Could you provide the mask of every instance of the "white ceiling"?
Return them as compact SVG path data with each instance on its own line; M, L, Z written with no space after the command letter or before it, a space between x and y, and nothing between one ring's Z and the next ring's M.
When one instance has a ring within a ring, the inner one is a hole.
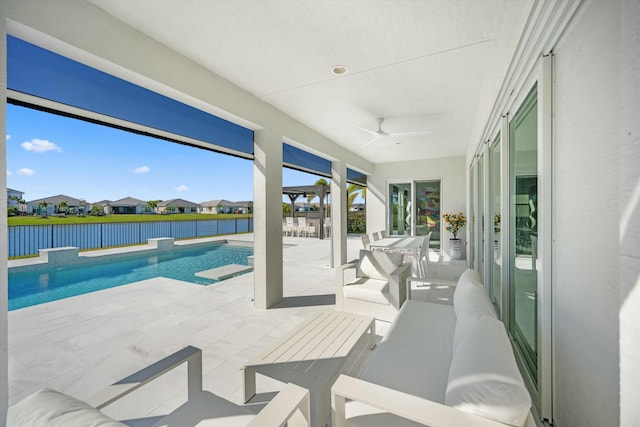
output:
M311 128L373 163L381 163L441 157L465 154L470 143L477 143L531 6L531 0L342 0L135 0L90 0L94 4L115 17L248 91ZM379 139L362 148L372 135L360 128L377 129L377 117L385 117L385 132L432 131L428 134ZM333 65L347 65L349 72L337 77L330 72Z

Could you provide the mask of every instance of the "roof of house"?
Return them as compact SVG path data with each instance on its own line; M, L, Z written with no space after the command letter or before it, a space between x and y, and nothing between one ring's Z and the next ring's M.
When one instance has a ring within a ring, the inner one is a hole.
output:
M58 205L63 202L66 202L68 206L78 206L83 204L87 204L87 202L82 200L78 199L65 195L55 195L57 196L52 196L44 198L28 201L29 204L44 202L51 204Z
M127 197L111 202L110 203L111 206L135 206L143 204L147 204L147 202L142 200L131 197Z
M7 189L8 192L12 192L16 193L25 194L24 192L17 190L9 188L7 188Z
M164 201L158 203L158 207L166 207L170 206L177 207L196 207L200 206L199 204L182 199L173 199Z
M216 207L219 205L224 205L231 202L228 201L223 199L219 199L217 200L213 200L207 201L200 203L201 206L206 207Z

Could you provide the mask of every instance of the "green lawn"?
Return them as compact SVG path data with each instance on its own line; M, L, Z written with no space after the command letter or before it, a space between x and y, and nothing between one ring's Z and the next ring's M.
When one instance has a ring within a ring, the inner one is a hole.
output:
M62 224L106 223L138 222L161 221L173 221L202 220L244 218L250 217L253 215L241 214L180 214L162 215L156 214L152 215L134 214L129 215L125 214L116 214L118 215L96 216L68 216L64 217L54 216L47 217L33 216L18 216L8 217L8 226L29 225Z

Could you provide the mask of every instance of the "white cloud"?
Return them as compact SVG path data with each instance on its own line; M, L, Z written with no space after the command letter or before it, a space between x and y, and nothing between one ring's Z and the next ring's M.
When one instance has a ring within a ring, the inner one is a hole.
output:
M14 174L11 172L11 171L7 170L6 172L7 176L10 176Z
M11 135L7 134L6 137L6 141L9 141L11 139Z
M17 174L23 175L30 176L35 174L36 172L34 170L27 168L22 168L17 171L19 173Z
M132 170L132 173L137 174L144 174L150 172L151 169L147 166L141 166Z
M187 191L189 190L187 186L185 185L181 185L177 187L176 190L182 192Z
M43 153L49 151L53 151L62 152L62 149L56 144L52 142L45 140L37 139L33 139L30 141L24 141L21 145L25 150L34 152L39 153Z

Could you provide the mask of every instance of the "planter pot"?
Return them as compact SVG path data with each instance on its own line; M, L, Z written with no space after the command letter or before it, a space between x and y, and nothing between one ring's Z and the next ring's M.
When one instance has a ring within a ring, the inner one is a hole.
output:
M450 258L456 260L457 260L461 259L462 249L461 239L452 239L454 238L450 239Z

